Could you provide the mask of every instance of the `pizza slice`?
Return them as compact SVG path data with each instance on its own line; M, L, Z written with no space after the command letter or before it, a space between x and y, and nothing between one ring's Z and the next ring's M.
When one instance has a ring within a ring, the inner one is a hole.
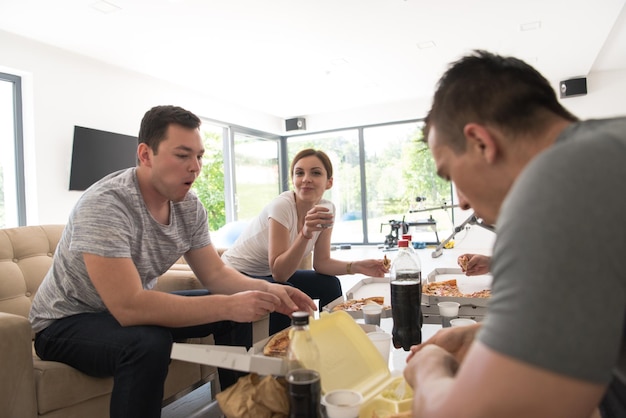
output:
M263 353L265 356L276 357L286 357L290 341L289 332L292 327L289 327L283 330L282 330L275 334L270 338L266 344L263 349Z
M374 303L380 305L384 305L384 296L374 296L358 299L350 299L333 307L332 312L341 310L350 311L360 311L364 305Z

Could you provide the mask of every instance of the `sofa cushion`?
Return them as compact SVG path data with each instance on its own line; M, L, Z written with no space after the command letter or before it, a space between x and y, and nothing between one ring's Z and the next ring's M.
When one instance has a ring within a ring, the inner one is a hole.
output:
M52 256L62 233L63 225L50 225L48 226L33 226L5 229L0 230L0 311L20 315L27 318L29 312L32 299L52 262Z
M63 363L48 361L43 361L34 355L33 361L38 408L39 415L41 415L73 405L77 405L89 400L110 394L113 384L113 377L99 378L91 377Z

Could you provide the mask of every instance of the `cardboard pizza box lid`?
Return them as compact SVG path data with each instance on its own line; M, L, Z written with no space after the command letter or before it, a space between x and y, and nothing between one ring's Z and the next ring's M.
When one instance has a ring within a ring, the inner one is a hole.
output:
M248 350L243 347L216 345L181 343L174 343L171 354L171 358L174 359L192 362L246 372L254 372L263 375L272 375L281 376L286 374L287 369L286 362L281 358L263 356L263 349L271 337L271 335L257 342ZM363 324L357 324L362 333L377 331L382 331L382 329L375 325Z
M376 296L382 296L384 299L384 306L387 308L382 311L381 318L392 318L390 291L390 279L387 277L367 277L362 279L346 292L346 298L341 296L322 308L322 312L332 312L332 309L339 304L344 302L348 299L359 299ZM358 319L362 319L363 315L362 311L344 311L347 313L353 318Z

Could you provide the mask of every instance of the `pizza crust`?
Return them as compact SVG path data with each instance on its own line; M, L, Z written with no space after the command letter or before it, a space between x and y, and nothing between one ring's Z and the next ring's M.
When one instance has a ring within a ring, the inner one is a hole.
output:
M461 268L463 272L466 272L468 267L469 258L465 255L458 257L458 263Z
M385 269L389 269L391 266L391 261L388 257L387 259L386 253L383 258L383 266Z

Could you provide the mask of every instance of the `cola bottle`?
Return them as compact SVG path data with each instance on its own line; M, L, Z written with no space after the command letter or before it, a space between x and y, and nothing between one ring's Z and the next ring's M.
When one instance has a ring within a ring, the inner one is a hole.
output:
M409 351L411 346L421 343L421 327L423 322L421 310L421 263L417 254L409 249L407 240L399 240L398 245L398 255L394 258L390 271L391 285L391 303L393 323L392 334L394 347Z
M302 311L292 313L292 328L290 332L290 342L287 354L287 366L288 370L286 378L288 384L289 410L289 418L321 418L321 394L320 361L319 350L311 335L309 325L309 313Z

